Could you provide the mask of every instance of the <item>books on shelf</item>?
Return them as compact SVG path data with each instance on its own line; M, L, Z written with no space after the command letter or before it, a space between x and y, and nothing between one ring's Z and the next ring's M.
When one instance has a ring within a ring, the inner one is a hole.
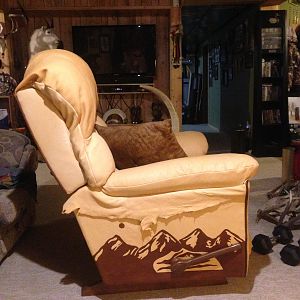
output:
M281 124L281 120L280 111L279 109L270 109L266 110L263 110L262 113L262 124L264 125L268 125Z
M263 84L262 87L262 101L279 101L280 95L280 87L272 84Z
M261 33L262 49L269 50L270 50L277 49L275 50L281 49L282 43L282 30L280 27L277 27L273 28L262 28Z
M279 62L276 60L268 60L262 59L262 77L280 77L280 75Z

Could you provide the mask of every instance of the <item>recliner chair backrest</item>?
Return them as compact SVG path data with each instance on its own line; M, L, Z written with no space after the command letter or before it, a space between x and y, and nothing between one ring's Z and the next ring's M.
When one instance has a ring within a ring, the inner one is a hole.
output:
M93 75L89 67L80 57L69 51L58 49L41 51L31 59L25 73L23 81L17 87L16 94L25 118L37 143L54 174L66 191L70 193L86 183L93 188L101 187L115 169L113 157L105 141L98 134L94 128L96 117L96 108L98 99L97 88Z

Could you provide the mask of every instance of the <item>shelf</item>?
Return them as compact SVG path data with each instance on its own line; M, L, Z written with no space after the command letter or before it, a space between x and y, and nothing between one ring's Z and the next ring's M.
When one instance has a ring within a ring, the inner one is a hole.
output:
M289 135L288 122L287 85L287 49L285 24L286 12L282 10L274 11L260 11L259 25L256 32L258 41L258 48L257 55L261 65L256 68L255 77L255 86L256 86L253 115L253 138L252 142L253 148L253 153L257 156L268 156L270 155L281 156L282 151L282 147L288 144Z
M130 91L132 92L128 91L130 92L98 92L99 95L124 95L129 94L127 95L132 94L148 94L151 92L145 91Z
M280 127L283 125L280 123L276 123L278 124L263 124L262 127L264 127L268 129L272 129L272 128L277 130L279 126Z
M151 92L144 90L146 89L141 88L139 84L104 84L98 85L100 84L97 85L98 89L98 94L108 95L112 95L135 94L146 94Z
M277 84L281 83L279 82L283 80L283 78L281 77L262 77L262 82L264 83L268 83L272 84L271 83Z
M272 109L276 109L279 108L280 104L281 104L279 100L274 101L274 100L272 101L263 101L261 102L263 107L262 106L262 110Z
M262 51L262 55L263 57L270 56L278 55L282 55L283 53L282 49L263 49Z

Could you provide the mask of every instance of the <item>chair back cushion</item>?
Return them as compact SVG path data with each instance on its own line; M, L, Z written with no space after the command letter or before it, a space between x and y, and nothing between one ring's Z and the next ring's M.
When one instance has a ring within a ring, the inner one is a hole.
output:
M71 189L65 189L69 192L79 185L83 185L85 180L90 187L101 187L115 169L113 157L104 139L98 135L94 128L96 117L96 110L98 98L96 82L90 68L80 57L73 53L62 49L44 50L32 57L27 68L23 79L16 89L17 95L26 120L34 135L38 131L37 126L48 127L51 132L52 140L46 136L35 136L36 140L46 160L61 184L66 188L66 178L53 166L58 164L60 168L67 168L79 164L82 174ZM35 108L30 98L25 99L19 95L20 91L33 88L43 101L39 107L40 111ZM66 154L70 156L71 164L65 166ZM45 110L49 111L46 118L42 115L40 121L37 114L45 114ZM72 148L73 155L69 154ZM54 164L54 156L56 161Z

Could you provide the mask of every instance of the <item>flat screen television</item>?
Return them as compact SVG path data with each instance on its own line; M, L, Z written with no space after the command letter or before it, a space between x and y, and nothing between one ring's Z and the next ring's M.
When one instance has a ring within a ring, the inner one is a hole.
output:
M73 52L77 54L85 60L89 65L95 77L97 84L114 84L137 83L151 83L155 74L156 58L156 33L155 25L102 25L98 26L72 26Z

